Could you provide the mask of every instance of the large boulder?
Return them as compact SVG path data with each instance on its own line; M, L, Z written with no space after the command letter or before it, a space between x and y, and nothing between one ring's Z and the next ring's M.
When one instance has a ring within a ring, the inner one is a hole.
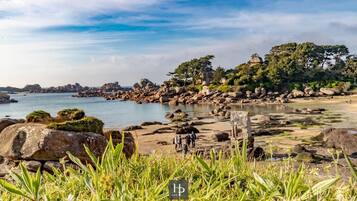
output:
M23 123L26 121L22 119L13 119L7 118L3 118L1 119L0 120L0 134L2 130L11 125L19 123Z
M3 103L10 103L10 96L4 93L1 93L0 91L0 104Z
M215 135L215 140L219 142L228 141L230 140L229 135L229 133L221 132L217 133Z
M332 88L320 88L320 92L324 94L325 95L336 95L340 94L340 90Z
M123 135L124 133L124 143L123 152L127 158L130 158L134 153L136 149L135 139L134 138L132 134L132 133L126 131L122 132L121 132L117 130L111 130L104 132L104 136L109 140L111 136L114 147L115 146L121 143L122 143Z
M293 97L296 98L303 97L304 96L304 92L300 91L301 90L293 89L295 90L291 90L293 91L291 92Z
M3 130L0 135L0 155L7 159L14 160L56 161L67 156L67 152L69 152L83 161L90 161L90 159L85 151L84 146L88 147L95 156L101 156L107 146L107 140L103 135L87 132L80 132L64 131L49 129L43 124L31 123L27 123L25 124L16 124L8 127Z
M321 133L318 138L322 139L324 143L325 146L329 148L333 148L342 149L346 154L351 155L357 154L357 129L337 128L325 128Z

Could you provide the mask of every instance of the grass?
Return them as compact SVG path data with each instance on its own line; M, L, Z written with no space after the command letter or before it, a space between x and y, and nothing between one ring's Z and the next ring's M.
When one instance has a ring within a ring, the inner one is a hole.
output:
M186 179L189 183L189 196L191 200L279 200L357 200L356 181L356 169L349 163L353 177L348 181L343 181L337 175L322 179L304 165L297 166L291 159L281 162L247 162L246 148L233 150L233 156L225 160L221 153L215 154L211 151L211 159L204 159L197 156L180 157L159 155L141 156L136 154L130 159L126 159L122 153L123 143L114 147L111 141L101 159L94 157L88 149L87 152L92 159L94 165L84 164L68 152L70 160L80 166L79 171L69 167L62 172L55 170L53 175L44 172L40 177L39 173L32 175L24 168L17 174L12 174L13 183L0 180L0 200L108 200L169 200L168 184L171 179Z
M49 113L42 110L37 110L32 112L26 116L26 122L43 123L47 123L51 121L52 119L50 114Z

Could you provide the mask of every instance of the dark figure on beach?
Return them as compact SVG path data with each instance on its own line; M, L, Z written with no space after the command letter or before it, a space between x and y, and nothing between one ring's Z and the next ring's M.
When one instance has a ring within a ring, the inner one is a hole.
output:
M173 144L175 144L175 149L178 150L180 148L182 148L182 137L178 135L177 134L173 140Z
M189 145L185 144L183 146L183 153L185 156L188 152L188 146Z
M195 132L192 132L190 135L192 146L192 148L194 148L196 143L195 144L197 137Z
M185 140L186 143L184 143L188 146L190 146L191 142L191 138L190 135L186 135Z

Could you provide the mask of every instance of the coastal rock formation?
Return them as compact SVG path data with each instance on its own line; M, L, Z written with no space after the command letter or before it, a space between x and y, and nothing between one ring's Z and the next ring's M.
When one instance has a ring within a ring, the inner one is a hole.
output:
M84 132L90 132L94 133L101 134L103 133L103 129L104 123L100 120L94 117L85 117L83 118L78 120L66 121L58 123L54 122L47 125L47 128L52 129L65 131Z
M100 89L103 92L114 92L119 91L123 89L119 84L118 82L113 82L115 83L107 83L101 86Z
M26 124L16 124L8 127L3 130L0 135L0 155L7 159L16 160L25 160L48 161L57 161L62 158L67 156L67 152L70 152L81 160L86 161L91 161L84 149L84 145L90 149L95 156L100 156L104 151L107 144L107 141L104 136L99 134L86 132L61 131L59 130L47 129L44 124L28 123Z
M357 154L357 130L355 129L339 128L325 128L321 133L319 137L321 139L322 139L326 147L333 148L342 149L346 154L351 155Z
M213 136L215 136L215 140L219 142L228 141L230 140L229 135L229 133L221 132L217 133Z
M57 113L56 121L66 121L77 120L81 119L85 117L85 114L83 110L78 109L74 108L76 109L66 109L62 110Z
M17 100L13 99L11 99L9 95L4 93L1 93L0 91L0 104L10 103L14 103L18 102Z
M325 95L336 95L340 94L340 90L333 88L320 88L320 92Z
M7 118L3 118L1 119L0 120L0 134L1 132L1 131L5 129L5 128L14 124L20 123L24 123L26 121L22 119L13 119Z
M111 137L112 139L113 145L115 146L121 143L122 143L123 135L124 133L124 143L123 152L127 158L129 158L133 155L136 150L136 146L134 137L133 137L132 133L128 132L122 132L115 130L111 130L104 132L104 135L108 141Z

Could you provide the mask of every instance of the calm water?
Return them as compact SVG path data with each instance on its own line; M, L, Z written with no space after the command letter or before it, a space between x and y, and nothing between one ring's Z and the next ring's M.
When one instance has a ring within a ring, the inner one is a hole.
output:
M6 104L0 104L0 118L4 117L8 115L12 118L24 118L29 113L35 110L44 110L51 113L52 116L55 116L57 111L67 108L79 108L84 110L88 116L94 116L104 121L105 127L114 128L141 123L145 121L159 121L163 122L167 121L164 117L167 112L172 111L179 108L193 116L201 116L206 114L213 109L212 106L207 105L185 106L171 107L167 105L155 104L138 104L128 101L124 102L120 101L107 101L104 99L99 97L93 98L76 98L72 97L73 94L68 93L66 94L27 94L25 97L24 94L19 94L11 95L11 98L15 98L20 103ZM254 114L275 113L280 113L286 111L286 107L279 105L268 105L264 106L234 106L233 110L248 110Z
M53 116L55 116L57 111L66 108L79 108L84 110L88 116L94 116L104 121L105 123L105 127L118 127L141 123L145 121L160 121L165 122L166 120L164 117L166 113L177 108L178 107L172 108L167 105L155 104L136 104L135 102L109 101L99 97L91 98L76 98L72 97L73 94L65 93L67 94L27 94L25 97L24 94L19 94L11 95L11 98L14 98L19 101L18 103L6 104L0 104L0 118L4 117L8 115L12 118L24 118L29 113L35 110L44 110L48 112ZM180 108L194 116L202 114L210 110L209 106L180 106Z

